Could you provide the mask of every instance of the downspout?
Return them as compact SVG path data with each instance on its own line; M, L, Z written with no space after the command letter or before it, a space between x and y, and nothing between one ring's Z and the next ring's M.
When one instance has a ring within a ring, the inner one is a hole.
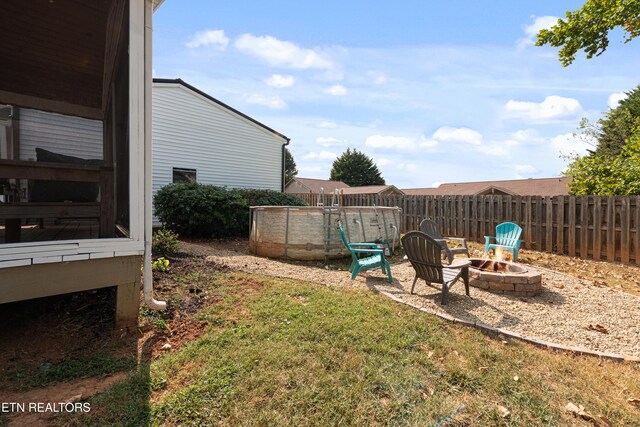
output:
M286 142L282 145L282 175L281 192L284 192L286 183L285 181L286 163L285 147L290 144L290 139L285 137L286 138Z
M152 105L152 25L153 1L145 0L144 23L144 246L143 279L144 302L149 308L157 310L165 310L167 305L166 301L159 301L153 298L153 283L151 257L152 245L152 188L151 184L152 178L152 134L151 130L152 120L151 110Z

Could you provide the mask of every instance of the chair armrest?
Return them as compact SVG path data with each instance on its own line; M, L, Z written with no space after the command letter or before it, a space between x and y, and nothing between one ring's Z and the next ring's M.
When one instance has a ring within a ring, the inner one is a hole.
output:
M453 262L445 267L446 268L455 269L459 269L470 266L471 265L471 261L467 259L460 258L456 258Z
M366 247L378 249L378 248L377 244L373 243L350 243L350 246L355 247Z
M449 240L465 242L466 240L465 238L453 237L443 237L444 240Z
M351 249L351 252L356 253L363 253L382 254L383 252L383 250L379 249Z

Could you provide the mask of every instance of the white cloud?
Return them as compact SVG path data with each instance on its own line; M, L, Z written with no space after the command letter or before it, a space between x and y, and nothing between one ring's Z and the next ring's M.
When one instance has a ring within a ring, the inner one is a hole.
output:
M285 101L278 96L273 96L271 97L259 94L251 94L245 98L247 103L265 106L274 109L285 109L288 107Z
M347 91L347 89L343 86L339 84L327 88L322 92L335 96L342 96L346 95Z
M483 138L479 132L475 130L467 128L457 128L444 126L440 128L432 135L431 139L439 142L448 143L464 143L474 145L481 145Z
M486 155L490 155L496 157L500 157L507 156L509 153L507 146L500 144L494 145L489 146L485 145L481 146L476 146L476 151Z
M412 138L396 136L372 135L366 138L365 144L367 147L376 148L392 149L405 150L410 150L416 148L416 142L415 138Z
M417 164L409 162L404 162L387 158L382 157L374 159L375 164L379 167L382 168L397 170L413 172L417 171Z
M518 174L535 174L539 172L538 169L531 165L526 164L528 165L515 165L515 169Z
M322 121L318 123L317 122L316 127L326 129L332 129L337 128L337 124L335 122L327 121Z
M256 36L249 34L245 34L236 39L235 43L235 47L241 51L264 60L272 66L276 66L297 69L330 69L334 68L334 63L322 54L310 49L302 48L293 43L287 41L283 41L271 36Z
M388 166L393 164L393 162L391 159L385 158L378 158L375 160L375 164L380 167Z
M279 88L285 88L293 86L295 82L295 78L290 75L285 75L275 74L264 80L265 83L269 86Z
M504 105L505 118L535 122L545 122L578 116L582 112L582 108L580 104L576 99L557 96L547 96L544 101L540 103L510 100Z
M321 166L309 166L301 165L296 167L299 172L298 176L302 176L312 178L326 179L326 169Z
M419 145L419 147L424 148L434 148L438 146L439 142L438 140L431 138L427 138L423 135L420 140Z
M609 108L614 109L618 107L619 102L629 97L628 96L627 94L623 92L618 92L616 93L612 93L608 98L608 103L607 103Z
M524 26L524 37L517 41L517 47L522 48L529 46L534 46L538 32L543 29L548 29L555 25L558 21L558 17L554 16L532 16L533 20L533 23Z
M523 145L540 145L548 141L543 137L538 136L537 132L533 129L526 129L524 130L520 130L515 132L511 135L511 139L506 140L504 143L506 145L512 147Z
M433 182L431 186L432 188L436 188L443 184L445 182L437 181L435 182Z
M550 147L558 154L562 156L573 156L577 155L582 156L587 154L588 150L594 148L595 141L587 139L583 136L579 136L572 133L568 133L566 134L558 135L550 139Z
M319 137L316 139L316 143L320 145L328 147L331 146L337 146L344 145L348 142L346 141L348 140L344 139L343 140L331 137Z
M321 151L320 153L312 152L302 156L301 158L305 160L332 160L336 158L337 154L327 151Z
M381 85L386 84L388 80L386 75L384 73L375 71L371 71L367 73L368 76L371 80L373 84L377 85Z
M224 51L227 47L230 39L226 37L223 30L208 30L206 31L199 32L185 45L189 48L197 48L203 46L208 46L213 48L217 50Z

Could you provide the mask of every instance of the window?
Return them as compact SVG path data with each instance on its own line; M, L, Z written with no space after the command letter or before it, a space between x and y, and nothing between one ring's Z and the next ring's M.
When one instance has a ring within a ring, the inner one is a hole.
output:
M196 171L197 170L193 169L173 168L173 183L184 183L182 182L191 183L196 183Z

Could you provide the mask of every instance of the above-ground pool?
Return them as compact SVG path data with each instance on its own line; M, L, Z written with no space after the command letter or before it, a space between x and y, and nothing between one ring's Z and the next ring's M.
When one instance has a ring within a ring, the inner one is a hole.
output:
M287 258L302 260L321 260L327 258L337 258L349 255L348 251L342 242L337 227L337 220L340 220L347 239L350 243L360 243L367 242L386 243L386 247L398 247L400 243L399 229L400 219L400 207L390 207L350 206L345 207L313 206L306 207L292 206L251 206L251 223L249 247L251 253L264 257Z

